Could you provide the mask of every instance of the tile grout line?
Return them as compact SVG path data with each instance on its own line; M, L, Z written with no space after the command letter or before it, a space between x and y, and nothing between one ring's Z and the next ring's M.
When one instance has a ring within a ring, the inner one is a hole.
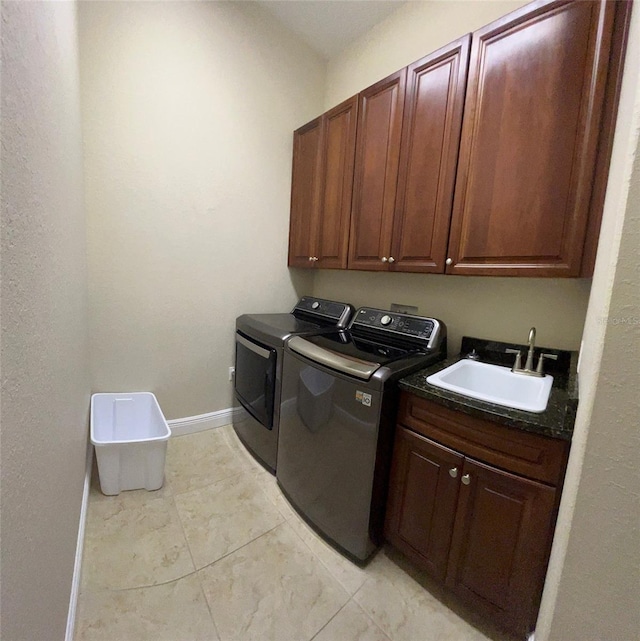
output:
M256 540L272 531L277 527L287 522L286 518L280 513L283 518L282 522L241 545L239 547L229 551L222 556L207 564L199 568L195 562L193 555L175 499L178 496L203 489L222 481L245 474L252 474L249 470L244 469L202 487L187 491L174 493L171 483L167 483L165 475L165 482L171 495L157 498L170 499L176 512L185 541L194 569L193 571L175 578L162 582L123 588L113 588L101 586L93 586L92 589L101 591L114 592L123 592L160 586L167 585L197 574L199 571L211 566ZM236 453L226 440L222 433L225 444L230 450L235 459L242 463L241 457Z
M312 636L308 641L313 641L320 634L340 613L348 604L352 600L349 598L345 604L341 606L335 614Z
M201 571L216 564L219 561L234 553L250 544L281 526L284 523L281 523L248 542L242 546L236 549L213 562L196 571L195 574L199 575ZM209 613L219 640L222 641L211 607L200 576L196 576L202 593L205 599Z
M215 631L219 641L223 638L220 635L219 630L212 612L211 607L203 586L200 576L197 576L196 577L201 593L204 599ZM199 571L196 571L196 576Z
M349 596L349 600L351 600L363 586L367 579L366 577L361 586L352 594L350 592L343 584L326 563L314 551L311 547L294 528L291 528L297 536L312 554L342 588ZM288 520L286 522L296 517L304 527L308 527L301 518L294 512L293 516Z
M227 552L223 555L200 568L196 567L196 564L191 553L191 549L187 540L187 549L195 570L181 576L158 583L154 583L147 585L139 585L129 588L108 588L96 586L97 589L103 592L127 592L133 590L143 590L147 588L154 588L161 585L168 585L189 577L219 562L257 540L268 534L277 528L288 522L285 520L276 525L236 548ZM184 528L180 519L180 515L178 512L178 520L180 520L180 525L184 533Z
M221 430L231 424L226 425L201 431L178 436L177 438L185 438L193 436L200 436L205 435L209 432L215 433L219 433L220 437L224 444L229 450L236 462L240 463L241 468L245 467L242 457L236 452L234 451L234 447L230 444L225 433ZM172 496L183 494L203 488L196 488L180 492L174 492L172 484L169 482ZM222 481L247 471L242 468L240 472L235 472L226 476L222 477L214 482ZM208 483L201 487L206 487L214 483ZM167 460L169 457L169 451L167 454ZM165 478L167 478L166 470L165 472Z
M192 563L195 572L197 571L197 567L195 561L191 548L181 516L175 500L175 496L171 496L177 514L181 529Z
M373 618L355 598L358 594L364 587L369 580L368 576L363 583L353 595L350 600L354 603L371 623L387 637L390 641L394 641L393 637L385 632L385 631Z
M235 549L228 552L219 558L195 571L198 572L215 564L231 555L249 545L254 542L273 531L279 527L286 523L286 521L282 521L284 522L280 523L259 535Z
M213 485L227 481L235 477L247 473L244 471L240 471L216 480L210 483L198 487L173 494L172 495L173 498L187 494L203 490Z
M364 587L364 583L354 595L351 600L359 609L363 614L385 637L391 641L394 641L392 637L388 634L385 631L369 614L354 598L357 593Z

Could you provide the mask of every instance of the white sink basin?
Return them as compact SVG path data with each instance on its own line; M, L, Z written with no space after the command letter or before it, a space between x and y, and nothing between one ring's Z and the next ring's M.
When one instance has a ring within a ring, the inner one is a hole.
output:
M510 368L475 361L467 359L461 360L426 379L427 383L465 396L503 406L533 412L542 412L546 409L553 381L553 376L538 377L510 372Z

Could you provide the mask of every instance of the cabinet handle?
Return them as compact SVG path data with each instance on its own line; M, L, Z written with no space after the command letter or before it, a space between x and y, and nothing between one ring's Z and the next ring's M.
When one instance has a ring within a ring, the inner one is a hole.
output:
M309 256L308 259L309 261L313 261L313 257L311 256Z
M393 257L389 257L388 262L391 263L395 262L395 259Z
M447 258L445 262L446 262L446 265L450 265L454 262L453 261L451 258Z
M383 256L381 259L382 262L387 262L388 258L387 260L387 257Z
M458 468L456 467L449 469L449 474L452 478L456 478L458 474Z
M470 481L470 476L467 472L467 474L464 474L461 478L462 483L465 485L469 485L471 480Z
M313 261L316 262L319 260L318 257L313 257Z

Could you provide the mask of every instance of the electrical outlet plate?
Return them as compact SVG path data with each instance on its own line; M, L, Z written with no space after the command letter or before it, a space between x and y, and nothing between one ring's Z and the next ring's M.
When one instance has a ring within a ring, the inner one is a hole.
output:
M231 366L228 371L228 379L229 381L233 381L235 374L235 367Z
M416 306L407 305L403 304L391 303L390 311L394 312L418 315L418 307Z

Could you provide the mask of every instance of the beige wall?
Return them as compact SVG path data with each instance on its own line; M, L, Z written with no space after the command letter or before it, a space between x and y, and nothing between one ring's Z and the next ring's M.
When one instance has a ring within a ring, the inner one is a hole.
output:
M524 343L530 326L537 326L539 345L567 349L579 349L590 286L589 280L464 277L392 273L342 272L321 269L314 277L314 295L344 299L358 306L366 304L386 308L393 302L417 305L422 314L438 317L446 323L449 331L449 353L458 353L462 335ZM409 2L328 63L325 108L329 108L389 74L453 40L498 18L526 3L521 1L508 2L476 1L451 2Z
M525 0L444 0L407 2L391 15L353 43L350 47L328 62L325 98L325 109L328 109L388 75L458 38L487 24L527 3Z
M0 637L5 641L48 641L64 639L73 569L85 467L89 397L86 296L86 238L82 199L82 172L75 5L71 3L2 2L2 179L1 354L2 380L1 405L2 616Z
M321 59L254 3L202 2L86 2L80 4L80 52L89 249L92 383L95 391L148 390L155 392L168 419L195 415L232 406L232 387L228 380L228 367L233 364L233 329L236 316L251 311L278 312L291 308L299 295L311 291L311 275L291 273L286 269L289 211L292 131L322 111L325 66Z
M640 15L636 6L632 19L614 148L596 267L586 320L580 375L580 403L555 540L535 641L590 641L635 639L640 631L640 503L640 441L638 433L640 374L640 295L638 260L640 240Z
M417 306L420 313L444 320L448 330L448 349L450 354L458 354L462 336L467 335L510 342L526 343L529 327L537 327L537 345L565 349L578 349L589 293L590 281L584 280L571 281L562 279L518 279L393 273L345 272L327 270L316 274L313 293L318 296L346 300L357 307L365 305L389 309L391 303L403 303Z

